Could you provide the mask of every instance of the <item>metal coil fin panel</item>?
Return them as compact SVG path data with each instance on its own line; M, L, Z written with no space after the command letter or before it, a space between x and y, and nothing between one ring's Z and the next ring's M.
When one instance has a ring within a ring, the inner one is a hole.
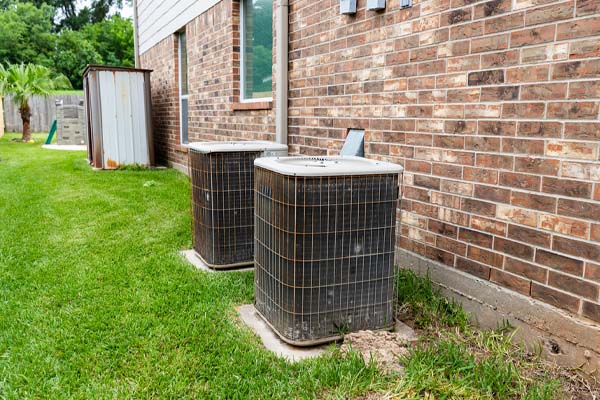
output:
M393 325L394 285L394 249L396 233L396 216L399 194L399 174L308 177L283 175L257 166L255 173L255 305L257 310L283 339L294 344L312 343L338 337L341 333L367 329L375 330L388 328Z
M194 250L206 263L215 268L252 263L254 255L254 220L254 160L260 156L261 152L202 153L190 149L190 168L192 187L192 197L194 241Z

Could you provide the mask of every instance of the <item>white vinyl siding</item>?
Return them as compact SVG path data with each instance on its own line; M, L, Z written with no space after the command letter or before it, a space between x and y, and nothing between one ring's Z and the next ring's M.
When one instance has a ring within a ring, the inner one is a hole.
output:
M139 40L140 54L144 53L164 39L177 32L188 23L219 2L224 0L138 0L138 14Z

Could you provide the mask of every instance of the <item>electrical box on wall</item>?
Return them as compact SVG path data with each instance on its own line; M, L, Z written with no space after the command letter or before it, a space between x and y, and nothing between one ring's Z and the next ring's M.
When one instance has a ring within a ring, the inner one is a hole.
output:
M376 11L385 9L386 5L386 0L368 0L367 5L367 9Z
M401 0L400 3L401 8L405 8L412 7L413 3L413 1L411 0Z
M340 13L343 14L355 14L357 10L357 1L355 0L340 0Z

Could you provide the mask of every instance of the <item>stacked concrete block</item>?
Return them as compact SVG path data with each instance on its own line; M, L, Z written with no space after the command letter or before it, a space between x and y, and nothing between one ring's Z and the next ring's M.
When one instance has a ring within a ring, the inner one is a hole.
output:
M63 105L62 102L57 102L57 145L83 145L87 143L86 127L85 110L82 104L76 105Z

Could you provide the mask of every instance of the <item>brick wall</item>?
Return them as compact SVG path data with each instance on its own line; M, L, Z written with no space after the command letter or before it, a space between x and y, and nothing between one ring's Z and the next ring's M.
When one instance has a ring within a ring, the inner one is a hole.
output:
M239 0L223 0L183 28L186 32L189 70L189 141L235 140L248 139L274 140L275 125L272 102L250 103L240 103L240 71ZM178 92L178 37L174 34L141 56L142 67L153 69L152 84L156 144L159 151L159 160L172 162L187 166L186 148L180 145L179 109Z
M399 10L399 0L388 0L385 12L365 11L366 0L358 0L359 10L355 16L339 16L338 0L291 0L290 31L290 142L294 152L308 154L337 154L349 128L365 128L367 135L367 157L387 159L406 166L399 247L591 319L600 322L599 290L600 278L600 208L599 117L600 89L600 0L415 0L412 9Z
M600 323L600 153L600 2L593 0L414 0L414 7L400 11L399 0L388 0L385 12L365 11L366 0L358 0L359 10L355 16L339 16L338 0L290 0L290 64L289 141L292 154L337 154L350 127L366 129L366 156L398 162L406 167L399 247ZM187 26L190 71L190 140L273 139L275 111L265 104L261 110L239 110L239 5L237 0L224 0ZM185 164L185 155L178 143L179 131L177 94L176 41L171 36L142 56L143 67L154 69L153 90L157 143L162 158Z

